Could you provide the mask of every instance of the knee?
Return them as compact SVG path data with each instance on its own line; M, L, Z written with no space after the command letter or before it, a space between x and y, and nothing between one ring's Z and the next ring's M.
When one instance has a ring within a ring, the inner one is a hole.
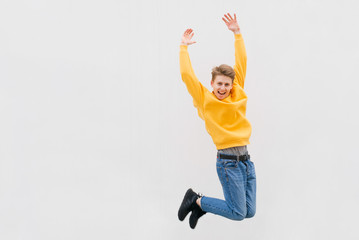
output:
M256 210L254 209L248 209L247 213L246 218L251 218L255 216Z
M232 220L239 221L241 221L245 218L246 214L240 213L242 212L233 211L232 214Z

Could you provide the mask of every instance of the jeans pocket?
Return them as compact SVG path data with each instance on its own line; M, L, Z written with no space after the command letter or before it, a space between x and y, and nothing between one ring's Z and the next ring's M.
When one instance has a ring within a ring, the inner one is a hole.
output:
M226 169L237 168L238 166L238 161L232 160L227 160L223 161L223 167Z

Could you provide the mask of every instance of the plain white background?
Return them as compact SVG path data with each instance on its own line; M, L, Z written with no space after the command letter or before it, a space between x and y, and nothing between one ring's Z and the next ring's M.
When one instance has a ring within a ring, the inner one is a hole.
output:
M358 5L357 1L263 1L194 1L190 0L116 1L112 0L98 1L71 0L55 1L5 1L0 2L0 239L8 240L87 239L251 239L282 240L295 239L358 239L359 192L358 121L358 66L359 62ZM188 187L207 195L222 198L222 191L215 169L216 149L202 122L180 77L178 55L181 36L186 28L194 28L196 44L188 48L196 75L205 86L210 88L211 67L224 63L234 65L234 38L221 19L226 12L236 13L246 45L248 60L245 88L248 97L247 116L252 124L253 131L248 148L256 167L258 184L256 217L238 223L209 213L201 218L195 230L189 229L187 217L183 223L177 220L177 210Z

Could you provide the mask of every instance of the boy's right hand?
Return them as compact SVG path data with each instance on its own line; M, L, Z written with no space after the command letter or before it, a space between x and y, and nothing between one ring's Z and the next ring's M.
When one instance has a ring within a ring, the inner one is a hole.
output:
M191 38L193 37L194 33L192 29L187 29L184 33L182 37L181 44L182 45L190 45L196 43L196 41L192 41Z

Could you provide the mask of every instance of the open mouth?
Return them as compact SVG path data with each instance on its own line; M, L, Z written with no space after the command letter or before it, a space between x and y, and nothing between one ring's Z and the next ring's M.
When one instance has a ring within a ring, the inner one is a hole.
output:
M223 97L226 93L227 92L222 93L221 94L218 90L218 94L222 95Z

